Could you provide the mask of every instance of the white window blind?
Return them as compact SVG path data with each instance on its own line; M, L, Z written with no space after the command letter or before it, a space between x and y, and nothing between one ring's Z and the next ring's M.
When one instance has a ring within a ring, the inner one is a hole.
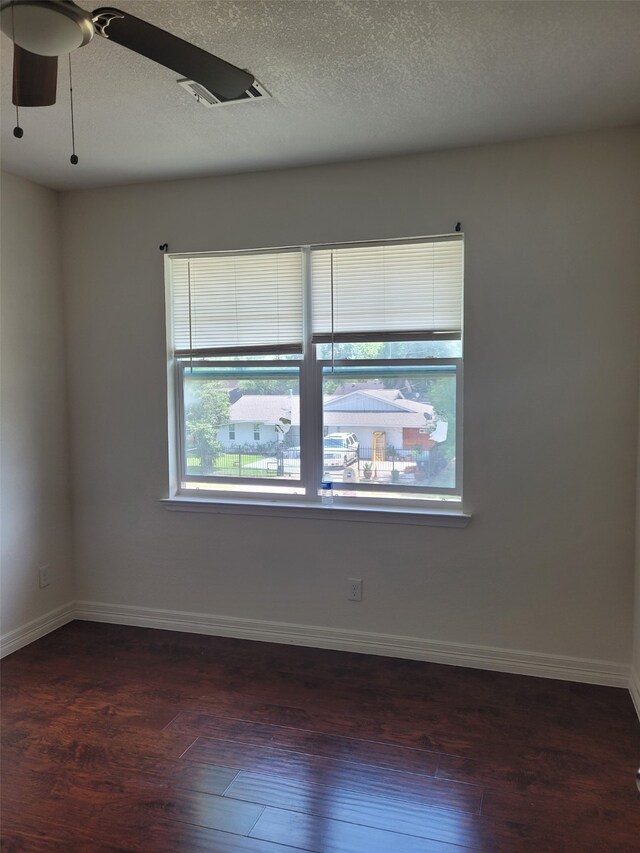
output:
M313 248L311 254L313 342L406 339L428 339L434 337L460 338L462 326L463 257L463 237L448 237L429 240L339 247Z
M170 263L174 355L179 356L201 356L250 352L301 352L303 337L303 309L302 254L300 249L266 252L226 253L203 256L171 258Z

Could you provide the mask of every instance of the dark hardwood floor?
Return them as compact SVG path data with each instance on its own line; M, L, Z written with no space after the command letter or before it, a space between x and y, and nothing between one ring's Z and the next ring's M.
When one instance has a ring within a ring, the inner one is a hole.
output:
M639 726L628 693L623 690L384 658L76 621L3 660L2 671L2 849L8 851L149 851L153 853L292 853L295 849L323 853L457 853L464 851L638 853L640 849L640 798L633 778L640 759Z

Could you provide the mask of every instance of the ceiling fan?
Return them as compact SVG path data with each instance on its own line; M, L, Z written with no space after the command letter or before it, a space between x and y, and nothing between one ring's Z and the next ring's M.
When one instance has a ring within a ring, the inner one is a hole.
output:
M111 7L101 7L90 13L71 0L3 0L0 4L0 28L14 43L13 88L13 103L18 107L47 106L55 103L56 93L58 58L88 44L95 34L144 56L200 84L223 101L238 98L254 83L253 75L190 43L130 14Z

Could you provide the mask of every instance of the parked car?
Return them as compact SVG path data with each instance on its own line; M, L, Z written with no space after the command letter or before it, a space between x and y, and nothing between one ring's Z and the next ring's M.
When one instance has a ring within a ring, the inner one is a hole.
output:
M323 445L324 467L346 467L351 464L358 461L359 447L359 443L355 434L343 432L329 433L324 438Z

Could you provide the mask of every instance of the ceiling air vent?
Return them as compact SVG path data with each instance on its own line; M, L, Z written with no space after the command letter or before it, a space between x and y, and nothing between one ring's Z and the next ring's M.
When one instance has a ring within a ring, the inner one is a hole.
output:
M218 106L222 106L232 104L247 103L270 98L271 96L264 86L257 80L241 95L237 98L233 99L226 99L214 94L200 84L194 81L186 79L178 79L178 84L186 90L202 105L208 108Z

